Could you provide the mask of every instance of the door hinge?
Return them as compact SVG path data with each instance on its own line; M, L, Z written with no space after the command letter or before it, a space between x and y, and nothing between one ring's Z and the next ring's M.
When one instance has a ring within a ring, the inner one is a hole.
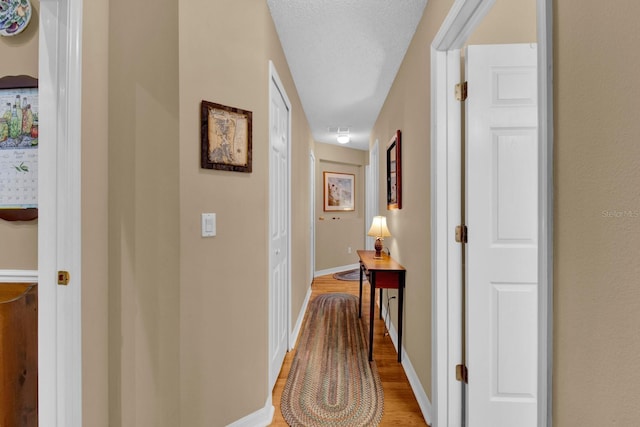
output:
M58 285L63 285L65 286L69 284L70 276L69 272L65 271L58 271L57 274L57 281Z
M468 93L468 85L466 81L455 85L455 90L456 100L460 101L464 101L467 99Z
M468 241L468 230L466 225L460 225L456 227L455 232L455 238L456 242L461 243L467 243Z
M468 369L465 365L461 364L460 364L456 366L456 380L459 381L463 382L468 384Z

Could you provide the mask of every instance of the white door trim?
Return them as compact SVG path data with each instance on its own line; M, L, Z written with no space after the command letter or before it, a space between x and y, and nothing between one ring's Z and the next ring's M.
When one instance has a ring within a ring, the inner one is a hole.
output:
M552 0L537 0L538 81L539 182L538 209L539 225L538 279L540 285L538 298L541 302L538 315L538 328L539 332L538 377L539 394L538 413L539 426L552 427L553 343L553 214L554 209L553 174L554 117L553 102L553 15Z
M496 0L456 0L431 46L431 102L432 120L431 167L432 293L433 339L432 352L432 393L434 426L461 426L461 384L455 381L455 362L460 360L461 348L460 321L461 317L460 296L461 279L460 268L460 249L453 239L454 228L460 220L460 122L459 108L452 108L451 82L460 79L459 53L468 37L492 6ZM552 26L552 13L551 0L537 0L538 85L539 137L538 229L539 237L538 262L539 295L538 384L538 425L548 427L552 426L552 349L553 327L552 320L553 234L553 169Z
M316 170L315 163L316 159L313 149L310 153L310 219L310 285L313 281L315 276L315 241L316 243L315 235L316 229L315 225L316 205ZM294 333L293 337L296 337Z
M40 8L39 71L40 142L39 149L39 230L38 234L39 310L39 427L57 426L80 427L82 423L82 401L81 296L81 138L82 0L41 0ZM71 280L68 286L57 286L57 270L70 271Z

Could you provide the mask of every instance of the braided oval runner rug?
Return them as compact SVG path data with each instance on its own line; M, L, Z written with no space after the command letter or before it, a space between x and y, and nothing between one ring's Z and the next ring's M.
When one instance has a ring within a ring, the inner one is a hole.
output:
M383 393L382 386L375 363L368 360L366 335L362 323L358 317L358 297L346 294L335 293L320 295L310 303L305 324L281 399L281 410L284 418L290 426L299 426L366 427L378 425L383 414Z

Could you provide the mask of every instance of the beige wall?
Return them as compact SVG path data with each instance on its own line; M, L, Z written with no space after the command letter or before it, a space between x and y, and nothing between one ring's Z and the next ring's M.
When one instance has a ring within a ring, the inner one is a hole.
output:
M292 104L292 316L296 319L310 284L309 257L309 154L312 137L265 3L248 9L233 2L175 1L132 3L121 0L101 0L85 5L83 47L83 247L83 415L85 424L125 426L225 425L263 408L269 392L267 385L268 269L267 261L268 111L268 59L273 59ZM199 166L199 103L205 99L254 111L253 174L201 170ZM218 235L213 239L200 238L200 212L218 213ZM222 40L214 54L203 54L204 40ZM189 17L181 26L178 16Z
M640 347L637 330L640 319L640 295L637 291L640 268L636 257L640 250L640 207L636 185L640 180L640 147L635 136L640 133L640 125L635 115L640 88L634 74L640 63L636 38L630 36L640 6L631 0L612 6L573 0L554 5L555 126L556 132L555 148L554 319L554 383L553 398L554 425L634 424L640 411L640 384L626 367L637 364ZM429 277L428 220L423 214L428 211L429 189L429 103L429 44L452 2L431 0L428 4L425 15L374 129L372 139L386 140L396 127L403 131L403 210L386 215L395 236L389 239L396 257L408 268L407 294L411 295L406 312L407 338L406 347L424 388L430 391L430 290L426 281L416 276ZM501 18L493 25L484 24L472 42L504 42L502 30L495 31ZM508 24L504 32L523 29ZM528 41L528 27L522 41Z
M109 362L110 425L137 426L174 426L180 424L179 411L180 236L179 185L179 106L177 0L131 2L126 0L109 0L109 15L118 18L109 20L108 95L108 152Z
M83 5L84 34L83 39L82 137L82 242L82 349L83 425L95 427L109 427L117 424L109 422L109 342L108 338L110 314L108 308L109 292L108 235L108 158L109 154L108 89L108 45L109 29L108 24L109 0L94 0Z
M252 2L249 8L245 2L190 0L180 2L180 41L179 45L180 83L180 132L179 136L180 178L180 395L182 425L195 426L225 425L262 408L270 391L267 386L269 273L268 257L269 113L269 59L273 60L292 105L292 222L292 278L293 322L297 317L304 295L309 286L309 155L310 133L265 1ZM253 111L253 173L241 173L200 169L199 106L201 99ZM200 216L202 212L217 212L217 237L205 239L200 237Z
M178 78L178 39L176 21L176 3L145 4L149 19L137 20L146 13L120 0L93 0L84 6L83 138L89 148L83 150L83 392L85 425L225 425L261 408L267 395L266 352L266 225L259 217L266 208L266 172L266 129L254 130L255 176L198 170L197 104L202 97L254 110L260 127L266 126L267 56L273 56L294 105L294 179L294 247L308 248L302 217L308 218L307 169L310 137L263 2L244 9L232 2L180 2L180 17L194 20L180 26L180 73ZM640 384L633 369L639 358L640 295L637 291L640 247L637 184L640 180L637 108L640 91L635 74L640 64L634 29L640 6L632 0L610 4L567 0L554 5L555 146L554 425L635 425L639 411ZM408 270L405 345L422 384L430 395L429 207L429 44L454 0L431 0L371 138L386 142L396 128L403 130L404 209L386 214L395 237L384 240ZM219 212L219 237L204 240L197 237L199 213L205 209ZM294 256L294 314L307 283L299 254ZM205 40L233 40L218 51L218 61L203 55L200 41ZM107 165L109 181L109 229L105 223ZM105 418L107 385L110 389L110 421ZM106 235L109 243L108 289L106 282ZM248 49L243 56L234 54L238 44ZM107 328L110 363L105 364ZM238 271L239 259L252 259ZM237 189L249 195L238 202ZM119 19L109 24L107 11ZM382 143L380 171L385 168ZM164 234L155 236L160 225Z
M491 44L514 43L536 43L536 0L496 0L494 5L468 39L467 44Z
M14 75L27 75L38 78L38 54L39 18L40 0L32 0L33 11L30 23L22 33L11 37L0 37L0 50L1 66L0 77ZM37 220L25 222L24 221L10 222L0 219L0 269L16 269L37 270L37 249L38 231Z
M316 143L314 147L316 162L315 228L316 232L316 271L331 269L358 263L356 251L364 248L365 240L365 180L364 167L368 161L368 152L329 144ZM355 179L355 211L324 211L324 187L323 172L333 172L353 174Z
M393 257L407 268L403 332L403 344L423 387L431 400L431 294L430 279L431 275L430 258L430 100L429 96L430 68L430 44L454 1L431 0L427 4L423 17L372 132L371 141L379 140L380 199L379 212L387 217L388 226L393 236L384 240ZM402 210L386 211L386 145L398 128L402 133ZM393 322L397 325L397 307L391 307Z
M386 188L385 173L380 173L380 213L386 212L387 220L392 237L384 240L393 256L407 268L407 303L405 309L405 335L404 344L427 395L431 398L431 278L430 223L430 147L431 141L430 76L430 46L453 2L432 0L428 3L424 15L374 128L370 141L385 141L379 148L380 171L386 171L386 143L398 128L402 133L402 210L386 211ZM535 16L535 4L533 0L498 0L469 43L497 43L535 41L535 21L531 22L530 18Z
M627 369L640 363L640 264L637 259L640 252L640 122L638 118L640 91L637 75L640 68L639 33L637 29L637 17L640 13L640 3L630 0L607 3L566 0L554 3L555 184L554 291L554 425L636 425L640 414L640 383L637 371Z
M233 2L175 1L132 3L121 0L98 0L85 5L83 47L83 242L83 423L98 426L196 426L225 425L263 408L269 392L267 385L268 277L267 253L268 169L268 59L273 59L292 104L292 315L295 322L310 284L309 255L309 152L313 141L265 3L248 9ZM203 99L253 110L253 174L200 170L199 103ZM200 238L200 212L218 213L218 236L208 239ZM204 40L222 40L214 54L203 54ZM180 24L178 16L188 17L188 22Z

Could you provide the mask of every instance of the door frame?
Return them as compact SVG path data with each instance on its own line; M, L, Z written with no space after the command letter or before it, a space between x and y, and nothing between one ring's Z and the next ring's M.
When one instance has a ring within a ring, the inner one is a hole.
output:
M312 283L315 277L315 241L316 243L315 235L316 229L315 225L316 205L316 169L315 164L316 160L315 155L313 150L311 149L309 157L310 197L310 270L310 284Z
M39 65L40 144L39 149L39 182L38 265L39 311L38 315L39 343L39 427L60 426L81 427L82 421L81 261L81 108L82 70L82 0L42 0L40 4ZM60 269L70 272L69 286L58 286L57 273Z
M269 103L273 97L272 86L272 82L277 87L282 97L287 108L288 119L287 138L287 183L286 200L287 222L286 226L287 230L287 269L286 273L287 281L285 301L286 313L287 349L289 351L293 348L291 324L292 315L291 298L291 231L292 227L291 222L291 166L292 162L291 157L292 152L291 129L292 109L290 101L273 62L269 60ZM268 355L269 377L271 371L270 367L273 349L269 348ZM269 236L269 254L273 254L273 249L271 243L271 239ZM272 325L269 321L269 336L272 335ZM269 378L269 384L275 384L275 379ZM270 301L269 312L270 314L274 308ZM269 190L269 194L272 194L271 183L270 179ZM271 261L269 261L269 269L271 269ZM272 286L271 281L269 281L269 286ZM272 120L269 116L269 124ZM271 218L269 218L269 225L271 222ZM271 313L268 318L271 319ZM271 202L270 196L268 201Z
M81 257L81 156L82 20L82 0L42 0L40 4L39 65L39 97L40 113L39 180L38 267L39 309L38 313L39 423L40 427L61 426L82 426ZM68 286L58 286L57 273L60 269L70 272L71 279Z
M454 227L460 223L461 193L461 115L459 101L454 100L452 87L461 81L460 66L460 51L469 36L493 5L496 0L456 0L431 45L431 168L432 292L432 399L434 426L447 426L462 425L462 383L455 380L455 365L462 360L461 329L461 249L453 239ZM538 88L538 131L539 135L538 180L538 283L538 425L550 427L552 423L553 299L553 101L552 72L552 0L537 0Z

